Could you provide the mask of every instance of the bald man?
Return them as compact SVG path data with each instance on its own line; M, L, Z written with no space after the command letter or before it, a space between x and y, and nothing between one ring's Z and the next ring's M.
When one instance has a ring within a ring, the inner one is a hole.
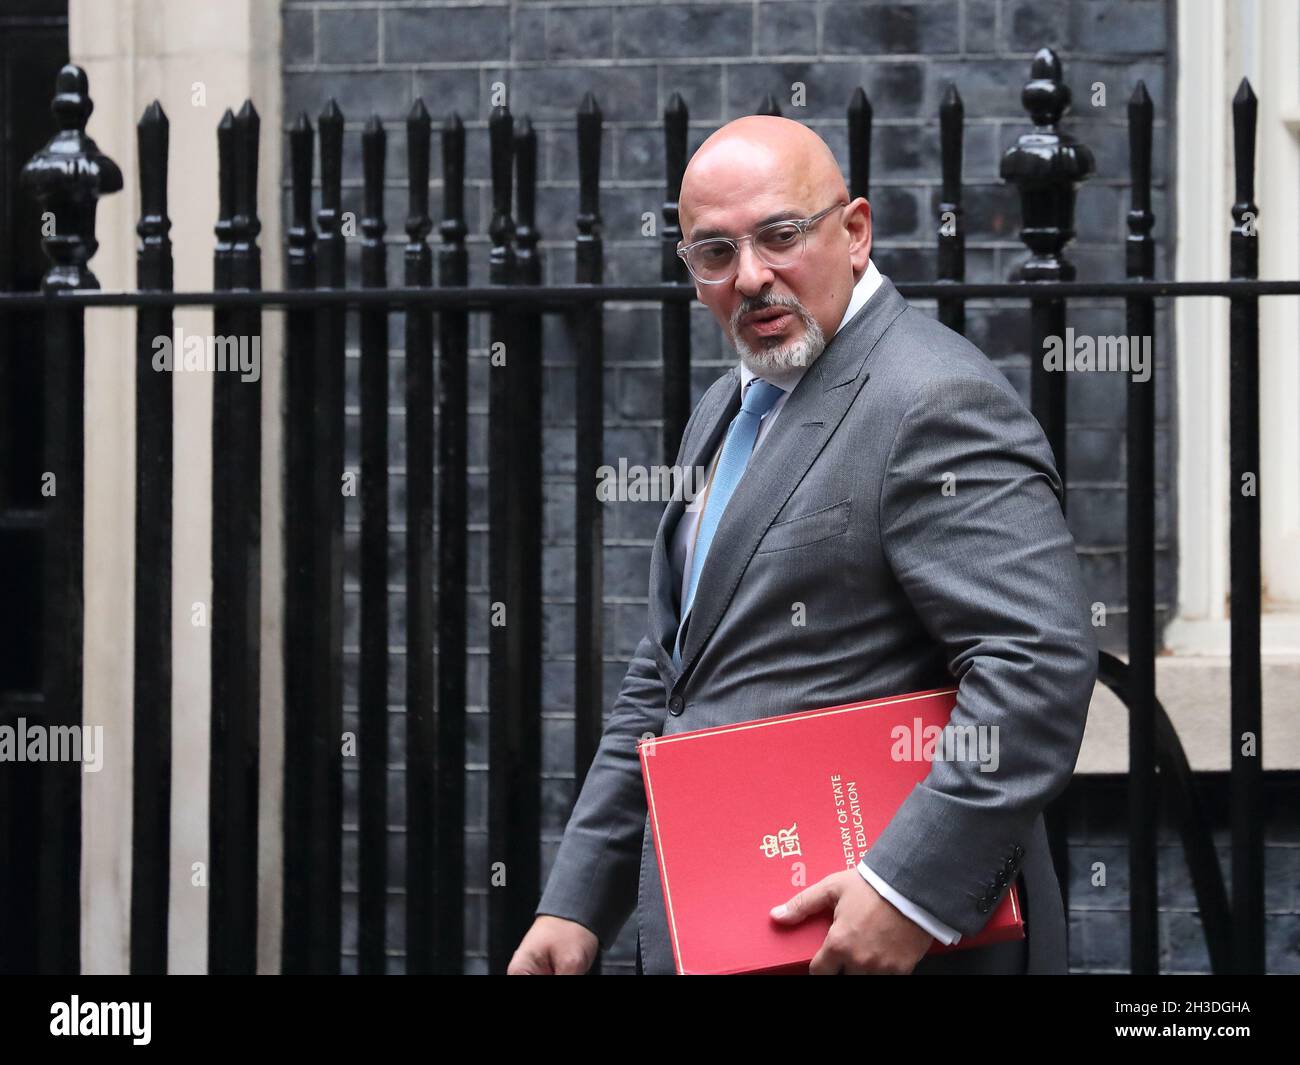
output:
M722 126L699 147L682 178L680 256L740 360L705 393L685 428L677 466L708 471L701 493L666 506L651 557L648 621L565 832L532 925L509 964L510 974L584 973L637 909L637 973L676 972L638 760L637 739L956 684L959 692L949 726L996 738L997 761L937 760L856 866L773 902L769 920L790 925L826 909L833 920L811 974L1066 972L1065 917L1041 812L1073 774L1097 670L1097 652L1053 457L1038 424L1004 376L967 340L909 306L871 261L872 214L865 198L850 199L834 155L816 133L789 119L751 115ZM951 944L980 931L1012 882L1019 885L1026 939L925 957L935 941Z

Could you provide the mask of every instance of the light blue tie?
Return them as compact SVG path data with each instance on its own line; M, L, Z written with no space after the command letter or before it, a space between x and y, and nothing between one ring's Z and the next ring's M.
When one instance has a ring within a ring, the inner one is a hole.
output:
M746 468L756 441L762 417L768 413L784 393L782 389L756 376L746 389L741 408L729 427L698 531L688 587L683 601L673 655L674 662L680 669L682 636L689 612L692 606L701 570L724 511Z

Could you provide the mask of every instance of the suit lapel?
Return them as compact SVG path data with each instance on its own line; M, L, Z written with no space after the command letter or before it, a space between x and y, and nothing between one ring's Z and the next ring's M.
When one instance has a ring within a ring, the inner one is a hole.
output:
M683 672L689 669L730 603L757 546L846 413L869 374L863 375L864 365L882 334L908 305L886 277L879 288L856 315L833 338L786 400L777 420L754 455L723 513L698 581L683 656ZM712 416L718 421L693 458L710 455L724 429L739 408L738 370L726 409ZM652 567L652 586L659 598L662 576L655 582ZM677 620L674 614L668 645L671 649Z

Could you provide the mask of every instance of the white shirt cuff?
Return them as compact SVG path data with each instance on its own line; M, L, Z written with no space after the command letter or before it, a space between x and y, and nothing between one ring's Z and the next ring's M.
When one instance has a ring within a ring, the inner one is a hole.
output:
M954 944L961 938L961 934L940 921L928 912L904 897L884 881L861 860L857 867L858 871L877 892L907 917L928 932L937 940L946 945Z

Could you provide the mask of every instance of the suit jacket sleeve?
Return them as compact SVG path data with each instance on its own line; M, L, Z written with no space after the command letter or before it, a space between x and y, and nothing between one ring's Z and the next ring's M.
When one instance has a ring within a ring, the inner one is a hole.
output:
M926 628L945 651L959 690L949 727L992 726L999 746L996 770L988 772L975 759L933 762L928 772L862 859L895 889L965 936L981 930L1017 871L1034 822L1046 804L1067 786L1076 762L1097 670L1097 645L1084 598L1075 549L1060 506L1061 484L1046 440L1037 422L1007 382L969 376L927 382L915 393L900 422L887 464L878 507L883 549L895 576Z
M582 923L598 936L602 948L608 951L635 906L638 893L643 832L647 808L636 742L645 735L662 735L666 711L664 686L652 656L653 642L648 634L638 644L569 821L535 914L552 914Z
M639 890L641 853L648 811L636 743L641 737L662 735L667 713L665 690L654 657L655 640L648 632L637 645L561 842L535 914L549 914L580 922L596 934L603 950L608 950L636 906ZM708 394L693 409L684 429L676 461L679 469ZM715 383L714 388L733 387L735 382L726 377Z

